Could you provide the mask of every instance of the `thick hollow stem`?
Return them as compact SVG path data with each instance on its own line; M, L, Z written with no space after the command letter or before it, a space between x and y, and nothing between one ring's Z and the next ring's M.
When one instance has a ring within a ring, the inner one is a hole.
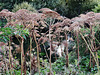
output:
M24 56L23 48L23 44L24 40L22 36L21 39L21 75L24 75L22 74L23 72L23 66L24 58L23 60Z
M10 49L11 43L11 39L9 35L9 60L10 70L10 74L12 75L11 69L12 71L11 64L11 47Z
M79 40L78 33L80 32L76 32L77 41L78 49L78 69L79 67Z
M66 42L66 67L70 66L69 65L69 61L68 52L68 46L67 39L68 41L67 34L65 32Z
M34 33L33 36L34 34L34 38L37 48L37 57L38 65L38 69L39 75L40 75L40 65L39 54L38 42L36 41L36 37Z
M50 32L51 26L49 26L49 34L50 46L50 75L51 75L52 70L51 61L51 54L52 48L51 37L50 33L52 32Z
M32 60L31 55L32 43L32 38L30 36L30 75L31 75L31 58Z
M90 61L89 66L91 69L91 52L90 55Z

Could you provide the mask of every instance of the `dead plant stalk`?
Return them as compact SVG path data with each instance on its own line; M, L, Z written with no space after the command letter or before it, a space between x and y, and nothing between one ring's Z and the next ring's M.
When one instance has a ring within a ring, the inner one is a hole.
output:
M21 75L23 75L23 64L24 60L23 57L24 59L24 54L23 47L24 39L25 38L21 37Z
M66 42L66 67L69 67L69 62L68 51L68 43L67 42L68 38L66 33L65 32Z
M78 49L78 54L77 52L78 56L78 69L79 67L79 39L78 34L79 36L79 31L76 32L77 41Z
M11 43L11 37L9 35L9 62L10 70L10 74L12 75L12 71L11 62L11 47L10 49Z
M39 75L40 75L40 65L39 54L38 42L37 42L35 33L33 33L35 42L37 47L37 57L38 65L38 69Z
M94 54L88 44L85 38L82 34L81 32L80 34L81 36L85 42L89 50L93 57L93 58L95 61L97 65L98 70L99 72L99 66Z

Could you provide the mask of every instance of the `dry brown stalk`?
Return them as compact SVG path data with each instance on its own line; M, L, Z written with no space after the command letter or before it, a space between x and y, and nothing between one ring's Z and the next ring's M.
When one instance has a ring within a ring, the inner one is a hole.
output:
M23 69L25 68L23 68L24 56L24 52L23 47L24 39L25 38L21 37L21 75L23 75Z
M76 31L76 35L77 39L78 51L77 49L78 53L77 52L78 55L78 69L79 67L79 39L78 34L79 36L79 31Z
M31 56L32 44L32 37L30 35L30 75L31 75L31 63L32 57Z
M37 42L35 33L33 33L33 36L36 44L37 50L37 56L38 68L39 75L40 75L40 62L39 55L39 51L38 42Z
M9 35L9 62L10 74L12 75L12 69L11 64L12 66L11 62L12 64L11 59L11 47L10 49L11 43L11 37Z
M85 42L90 52L93 57L93 58L95 61L99 72L99 66L96 59L94 54L88 44L85 38L82 34L81 32L80 34L82 38Z
M51 54L52 48L52 44L51 41L52 43L51 38L51 30L50 32L51 26L49 26L49 34L50 46L50 75L52 74L51 71L52 73L51 61Z
M90 52L90 57L89 68L91 68L91 54Z
M66 67L69 67L69 62L68 51L68 46L67 39L68 41L67 34L65 32L66 42Z

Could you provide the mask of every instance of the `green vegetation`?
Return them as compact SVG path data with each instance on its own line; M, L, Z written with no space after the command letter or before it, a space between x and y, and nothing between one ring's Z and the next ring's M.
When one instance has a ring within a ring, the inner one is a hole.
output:
M30 3L29 5L28 2L23 2L23 3L16 5L18 4L15 4L13 10L11 11L15 12L19 10L20 9L27 9L28 10L36 13L38 11L34 8L33 7Z
M98 3L97 7L96 5L94 9L92 9L94 12L99 13L100 11L100 3Z

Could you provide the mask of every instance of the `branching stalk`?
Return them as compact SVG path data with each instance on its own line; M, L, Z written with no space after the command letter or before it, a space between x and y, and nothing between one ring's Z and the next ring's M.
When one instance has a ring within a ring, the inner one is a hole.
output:
M97 62L94 54L88 44L86 40L82 34L80 33L81 36L85 42L87 46L90 51L90 52L92 55L97 65L98 70L99 72L99 66Z
M50 75L53 73L51 73L52 71L51 60L51 56L52 46L51 35L51 29L50 31L51 27L51 18L50 20L49 30L49 34L50 46Z

